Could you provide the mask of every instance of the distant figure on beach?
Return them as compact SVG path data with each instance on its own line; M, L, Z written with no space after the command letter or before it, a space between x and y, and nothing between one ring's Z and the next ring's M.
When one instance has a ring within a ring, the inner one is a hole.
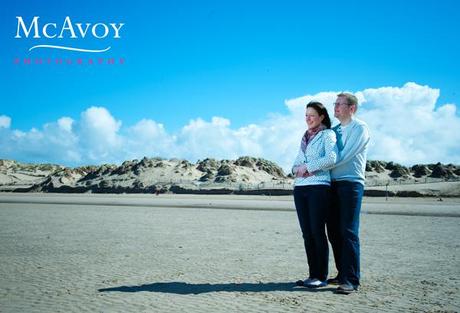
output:
M358 108L358 100L354 95L347 93L339 93L334 106L334 116L341 122L333 128L337 138L338 157L337 162L331 170L331 199L327 221L327 231L329 240L331 244L338 273L337 277L328 280L328 284L338 284L337 293L348 294L357 290L360 283L360 254L359 231L359 217L364 189L366 164L368 145L370 139L368 127L364 122L356 118L355 114Z
M292 168L292 174L295 175L294 199L299 222L303 237L309 270L309 275L307 279L298 281L296 284L311 288L325 287L328 274L328 243L325 228L330 196L330 185L331 179L329 170L323 169L333 166L337 158L336 135L331 129L331 122L327 111L323 104L311 101L306 107L306 123L308 128L302 138L299 151L296 159Z

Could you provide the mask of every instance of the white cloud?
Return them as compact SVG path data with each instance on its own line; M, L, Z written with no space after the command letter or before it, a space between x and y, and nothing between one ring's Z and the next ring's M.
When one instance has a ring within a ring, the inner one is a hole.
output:
M71 132L72 130L72 126L74 122L73 119L72 119L68 117L61 117L57 122L58 125L60 129L64 130L68 132Z
M11 122L11 118L5 115L0 115L0 128L10 128Z
M66 128L68 124L64 118L58 121L45 124L42 129L33 128L25 132L20 130L10 129L0 129L0 158L7 158L32 162L46 162L51 163L74 164L82 161L78 154L78 137Z
M407 83L402 87L385 87L374 89L366 89L361 92L364 100L358 115L369 124L372 137L372 144L369 153L370 158L391 160L405 164L436 162L451 162L460 163L460 123L460 119L456 112L456 107L450 104L446 104L436 107L436 103L440 93L440 90L412 83Z
M85 111L81 114L81 118L80 125L82 133L90 137L86 139L94 140L101 144L109 146L117 145L119 140L117 133L121 125L121 121L117 121L110 113L106 108L102 107L91 107Z
M125 135L123 136L124 140L125 153L124 154L126 159L140 158L144 156L158 156L171 157L176 154L176 147L174 141L174 137L168 134L167 133L163 125L149 119L143 119L133 126L128 128Z
M70 165L97 164L106 162L117 163L127 159L158 156L184 158L194 161L208 157L220 159L233 159L243 155L263 157L276 162L287 170L296 154L301 137L305 129L304 112L306 103L314 99L325 104L333 119L333 103L338 92L328 91L312 95L308 95L284 101L288 109L288 114L268 114L264 122L259 124L251 124L238 128L232 128L230 120L223 117L214 116L209 122L198 117L191 120L176 133L168 133L163 125L153 120L143 119L131 126L122 127L122 122L118 120L104 107L90 107L82 113L79 120L63 117L54 122L45 124L41 129L33 129L26 132L10 128L11 118L4 116L0 116L0 157L35 162L52 162ZM372 141L369 151L369 159L394 161L406 164L437 162L451 163L460 163L460 121L455 104L437 104L440 90L412 83L408 83L401 87L390 87L372 88L354 92L360 101L358 117L366 121L370 128Z
M190 121L189 124L185 125L177 137L177 142L180 154L191 159L202 159L207 157L224 158L234 158L237 154L237 144L234 131L230 127L230 121L220 117L213 117L209 123L200 118Z
M82 150L82 152L89 161L97 163L102 162L117 162L120 156L120 152L123 148L123 139L118 132L121 126L121 121L117 121L105 107L90 107L81 114L81 118L78 127L77 131L79 139L79 145Z

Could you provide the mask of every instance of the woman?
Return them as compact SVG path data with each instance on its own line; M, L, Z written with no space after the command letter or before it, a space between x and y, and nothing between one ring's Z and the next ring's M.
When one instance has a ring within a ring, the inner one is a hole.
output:
M323 287L327 285L328 265L328 243L325 231L326 216L328 208L330 185L330 172L324 169L332 166L336 161L337 156L336 139L335 133L330 129L331 123L327 110L322 103L312 101L306 105L306 121L308 128L301 141L301 146L297 157L292 168L292 172L295 176L294 199L297 213L303 237L309 268L309 277L305 280L296 283L309 288Z

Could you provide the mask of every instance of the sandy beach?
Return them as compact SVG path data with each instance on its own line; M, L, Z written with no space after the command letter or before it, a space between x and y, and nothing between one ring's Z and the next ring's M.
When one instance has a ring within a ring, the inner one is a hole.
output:
M293 286L296 280L305 278L308 270L300 232L291 197L167 195L25 194L0 193L0 312L322 312L460 312L460 287L460 199L410 198L364 198L361 220L362 285L358 293L347 296L334 294L332 286L313 291ZM330 276L336 275L331 254L330 259Z

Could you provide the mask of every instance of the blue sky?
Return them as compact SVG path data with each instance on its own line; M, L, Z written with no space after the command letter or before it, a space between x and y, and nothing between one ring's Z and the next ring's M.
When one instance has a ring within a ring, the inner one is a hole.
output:
M65 117L80 121L83 112L91 107L104 107L115 120L122 121L119 132L145 118L162 125L171 136L179 134L190 121L199 118L209 122L216 116L228 119L234 131L253 123L261 126L273 114L291 114L285 100L331 91L362 91L368 88L401 87L409 81L441 91L434 106L453 104L458 109L460 60L460 5L458 1L249 1L127 1L116 3L112 1L4 1L0 15L0 61L1 71L0 114L11 118L10 129L26 132ZM74 22L124 22L120 39L65 39L59 40L15 39L18 15L30 20L34 16L40 16L40 22L62 23L66 15ZM28 52L30 45L50 43L96 48L112 46L111 50L97 56L126 58L124 65L13 65L13 58L41 57L87 58L91 55L75 52L39 49ZM24 151L11 154L5 149L0 157L13 157L31 161L40 160Z

